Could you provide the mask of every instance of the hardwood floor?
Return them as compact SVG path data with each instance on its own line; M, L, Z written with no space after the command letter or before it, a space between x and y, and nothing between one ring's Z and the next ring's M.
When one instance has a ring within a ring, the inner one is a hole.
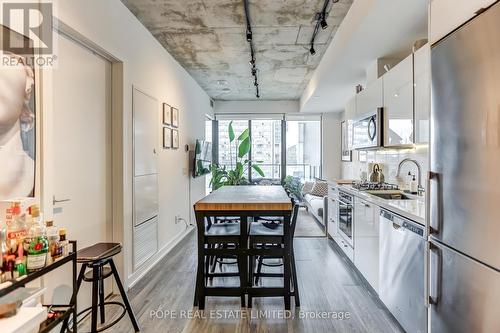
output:
M402 332L400 327L381 304L377 297L371 294L357 274L332 245L333 241L323 238L301 238L295 239L296 254L301 302L301 308L292 310L293 319L283 319L284 307L282 298L255 298L252 312L242 311L239 298L207 298L205 312L191 312L194 294L196 263L196 250L195 233L193 232L128 293L142 332L164 332L173 333L266 332L320 333L325 332ZM125 317L109 331L118 332L133 332L129 317ZM303 318L307 315L330 316L325 319L315 318ZM269 278L262 283L279 283L276 278ZM335 314L344 315L344 319L332 318Z
M295 237L321 237L325 235L325 232L322 225L317 222L310 212L307 212L305 208L301 208L299 211L297 223L295 233Z

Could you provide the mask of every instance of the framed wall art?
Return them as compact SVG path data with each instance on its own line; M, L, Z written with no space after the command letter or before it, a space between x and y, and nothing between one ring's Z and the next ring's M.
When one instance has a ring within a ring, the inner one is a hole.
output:
M179 126L179 110L176 108L172 107L172 121L171 123L172 127L178 128Z
M179 147L179 134L178 130L172 129L172 148L174 149L178 149Z
M172 121L172 110L171 106L166 103L163 103L163 124L166 125L171 125Z
M165 127L163 129L163 147L164 149L168 149L172 148L172 129Z
M18 45L27 45L32 42L29 38L14 31L0 24L0 57L2 61L0 68L0 85L2 90L0 95L0 200L23 197L35 197L36 154L36 115L35 96L36 86L35 74L36 70L27 59L33 59L35 55L32 49L21 50L17 53L8 48L8 44L2 42L4 38L10 38L11 43Z

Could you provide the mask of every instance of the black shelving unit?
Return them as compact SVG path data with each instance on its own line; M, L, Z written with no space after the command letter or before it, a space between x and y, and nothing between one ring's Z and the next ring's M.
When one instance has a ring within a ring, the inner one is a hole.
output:
M48 333L61 323L63 323L61 331L62 332L66 330L70 316L73 316L73 323L76 323L77 313L77 282L77 248L76 241L70 241L72 249L68 256L58 260L40 270L10 281L12 284L0 290L0 298L19 288L23 287L27 284L58 268L67 263L72 263L72 283L73 293L69 304L63 305L47 304L49 305L43 305L60 313L56 318L49 318L40 324L39 333ZM77 329L76 324L71 331L76 333Z

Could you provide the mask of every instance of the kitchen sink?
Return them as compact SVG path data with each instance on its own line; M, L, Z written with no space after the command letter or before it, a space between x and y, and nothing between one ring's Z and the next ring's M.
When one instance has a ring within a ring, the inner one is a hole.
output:
M409 200L414 199L398 191L379 191L376 190L372 191L365 191L368 193L375 196L388 200Z

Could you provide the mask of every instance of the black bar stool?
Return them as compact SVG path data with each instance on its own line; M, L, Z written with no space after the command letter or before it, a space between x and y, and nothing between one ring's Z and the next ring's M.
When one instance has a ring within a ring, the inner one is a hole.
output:
M127 311L135 331L139 333L140 329L132 309L112 257L121 252L122 246L118 243L98 243L89 247L83 249L77 252L77 262L82 264L77 283L77 292L79 291L82 281L88 282L92 282L92 305L79 312L77 316L82 316L81 320L91 314L91 332L101 332L113 326L121 320ZM104 286L104 279L113 276L118 287L123 301L123 303L112 301L105 301ZM105 305L116 305L122 308L121 314L116 319L105 325ZM97 324L98 309L99 311L100 323L102 326L98 328Z
M282 223L274 229L270 229L263 224L268 222L261 221L252 223L250 227L249 238L249 247L252 249L259 249L265 251L273 252L274 249L281 249L284 244L284 231ZM298 214L299 207L292 198L293 207L292 216L290 223L291 253L291 261L292 283L293 291L291 294L295 299L295 303L296 307L300 307L300 301L298 283L295 260L293 241ZM272 265L262 263L266 259L281 259L283 256L277 255L262 254L258 256L257 265L257 272L255 272L255 257L252 256L249 262L249 285L254 287L254 277L256 286L260 277L284 277L284 273L261 273L262 265L277 267L284 264ZM252 301L254 296L248 295L248 307L252 308Z
M204 309L205 296L201 300L202 304L198 304L198 291L208 289L208 281L212 282L213 278L234 277L240 277L240 282L242 286L246 283L241 277L241 273L246 267L242 267L241 263L237 258L237 251L241 248L240 239L240 221L239 217L230 217L208 216L204 218L204 226L199 226L204 229L203 241L204 251L203 255L204 267L202 280L196 279L196 289L194 302L194 306L198 306ZM217 263L222 264L236 264L238 268L238 272L225 272L215 273L215 266ZM245 295L239 295L241 299L241 306L245 308ZM235 260L232 262L223 261L226 259Z

